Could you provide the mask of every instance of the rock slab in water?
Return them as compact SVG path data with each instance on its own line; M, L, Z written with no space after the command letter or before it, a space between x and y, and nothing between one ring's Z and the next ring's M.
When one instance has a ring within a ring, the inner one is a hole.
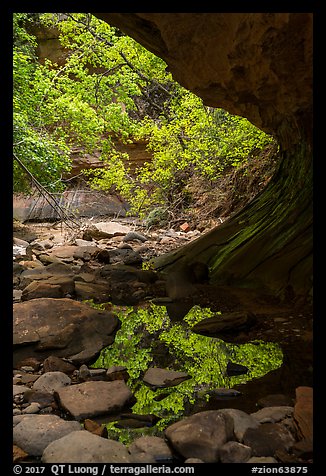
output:
M188 374L184 372L180 372L158 368L149 368L145 373L143 379L144 382L154 387L169 387L174 386L179 384L185 380L192 378Z
M130 402L133 396L129 388L122 379L110 382L98 381L90 381L59 389L56 393L60 406L71 414L75 419L80 420L104 414L113 413L120 410Z
M120 327L120 320L111 312L93 309L89 305L68 299L40 298L13 304L14 323L13 327L14 349L14 366L27 357L35 357L42 361L50 355L67 358L75 364L94 361L103 348L113 343L115 334Z

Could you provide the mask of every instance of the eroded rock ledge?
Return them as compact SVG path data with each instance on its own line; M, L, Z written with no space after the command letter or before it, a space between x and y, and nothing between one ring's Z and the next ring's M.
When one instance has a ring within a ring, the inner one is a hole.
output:
M312 13L306 13L95 13L96 16L121 29L151 51L165 60L176 81L202 98L207 105L224 108L231 113L245 116L253 123L267 132L276 134L284 145L293 140L297 132L295 124L302 123L305 129L310 127L312 97ZM290 137L286 137L284 129L289 133L289 128L283 125L292 123Z

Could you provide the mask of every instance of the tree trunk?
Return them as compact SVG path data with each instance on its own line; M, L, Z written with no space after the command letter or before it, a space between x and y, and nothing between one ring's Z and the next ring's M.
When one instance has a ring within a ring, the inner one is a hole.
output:
M155 268L169 273L195 262L204 262L209 266L211 284L250 288L275 295L283 300L288 299L303 302L311 302L312 282L312 154L310 145L304 140L281 152L281 159L278 169L265 189L240 211L225 222L198 239L168 254L157 258L154 263Z

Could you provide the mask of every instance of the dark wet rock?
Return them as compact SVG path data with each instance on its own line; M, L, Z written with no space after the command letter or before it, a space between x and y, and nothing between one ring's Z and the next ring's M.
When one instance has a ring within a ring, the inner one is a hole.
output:
M80 366L78 373L79 380L84 381L90 381L107 380L106 377L106 369L97 368L93 369L90 369L84 364Z
M146 415L131 413L121 413L119 419L115 425L118 428L136 428L151 427L155 425L160 419L160 418L155 415L150 414Z
M53 442L47 446L43 453L42 458L43 463L104 463L118 463L122 464L131 462L130 455L127 449L122 443L104 438L84 430L76 432L73 432Z
M175 386L188 379L191 378L188 374L184 372L180 372L172 370L168 370L160 368L149 368L145 373L143 377L143 381L147 384L153 387L161 388Z
M290 396L282 394L271 394L269 395L265 395L267 396L261 398L257 401L257 405L260 407L279 406L293 406L294 402L292 398Z
M100 415L114 413L119 411L131 402L133 396L130 390L123 381L119 380L111 382L105 382L101 381L95 382L91 381L74 385L60 389L55 393L60 406L77 420L94 417Z
M125 419L118 420L115 424L114 422L114 427L120 429L130 429L147 428L153 426L142 420L138 420L130 418L131 419L123 418Z
M284 426L279 423L265 423L256 428L248 428L244 435L243 440L244 444L251 447L253 456L273 456L277 450L283 450L287 451L294 445L295 441L292 435Z
M220 461L223 463L241 463L245 462L250 458L251 454L251 448L238 442L234 441L229 441L223 445L220 450Z
M224 398L225 397L238 397L243 394L239 391L231 388L218 388L210 390L209 390L204 393L207 394L211 396Z
M100 303L107 302L111 300L110 289L108 283L98 282L93 282L75 281L75 294L78 299L83 300L94 300L95 303Z
M184 458L196 457L201 459L207 463L211 463L218 462L220 457L220 450L223 445L233 437L233 420L229 415L224 414L217 410L212 410L198 413L177 422L169 426L165 431L165 435L173 449Z
M126 367L124 366L113 366L107 369L106 377L108 381L121 380L125 380L123 381L127 382L129 378L129 374Z
M243 365L229 361L227 364L226 372L227 376L235 376L240 375L247 374L249 370L249 368Z
M111 264L118 263L122 263L126 265L136 265L141 264L143 260L140 254L137 252L131 249L122 248L118 249L119 248L108 251L110 259Z
M39 404L41 409L44 408L48 407L52 407L55 402L55 401L53 393L47 392L42 391L33 389L29 389L28 392L25 393L24 397L24 401L30 403L34 402Z
M228 336L250 329L256 322L256 318L250 313L242 312L235 311L237 312L224 313L221 315L217 315L213 317L204 319L198 323L193 326L191 330L196 333L202 335L209 336L213 336L220 337L227 341Z
M56 356L51 355L45 359L43 363L43 368L44 372L48 372L59 371L64 373L68 375L72 374L76 369L76 367L72 364Z
M108 278L117 282L124 282L137 281L142 283L149 284L155 283L158 279L158 273L154 271L148 270L143 270L135 268L131 266L123 265L105 265L101 269L95 273L104 278Z
M170 448L164 440L164 439L159 437L153 436L143 436L133 441L128 448L131 455L142 453L154 457L154 461L158 463L162 463L162 461L167 461L172 460L173 454Z
M116 316L110 312L93 309L89 305L68 299L40 298L13 305L14 311L14 365L19 365L19 361L27 357L34 357L43 360L50 355L68 358L73 364L80 364L94 360L103 348L113 343L115 334L120 326L120 322Z
M55 415L24 415L20 422L13 428L13 442L29 454L29 455L38 456L42 455L45 448L52 442L72 432L82 430L78 422L64 420Z
M111 262L111 258L110 251L105 249L102 249L98 251L94 256L99 262L103 263L108 264Z

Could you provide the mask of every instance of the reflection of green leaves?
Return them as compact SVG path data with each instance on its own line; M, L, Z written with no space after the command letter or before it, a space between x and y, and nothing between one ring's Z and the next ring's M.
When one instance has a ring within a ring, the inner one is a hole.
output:
M134 437L146 434L154 434L175 421L190 413L192 405L200 399L209 401L208 391L218 388L231 388L236 385L264 375L282 364L282 352L277 344L258 341L241 345L229 344L219 339L198 335L192 332L190 327L201 320L216 315L211 310L194 306L185 317L183 322L174 324L170 321L165 307L152 304L141 308L112 307L112 311L117 315L121 322L121 329L116 333L115 341L111 346L103 350L94 367L108 367L114 365L126 365L130 376L128 384L137 400L132 409L135 414L154 414L160 418L154 429L121 430L113 427L111 422L108 426L110 437L118 438L120 442L130 443ZM187 372L191 378L174 387L165 388L154 390L144 384L140 384L141 374L152 366L163 367ZM226 376L226 367L229 360L249 367L248 374L231 377ZM157 360L154 350L158 343L164 344L167 350L166 355ZM161 394L164 398L156 400Z

